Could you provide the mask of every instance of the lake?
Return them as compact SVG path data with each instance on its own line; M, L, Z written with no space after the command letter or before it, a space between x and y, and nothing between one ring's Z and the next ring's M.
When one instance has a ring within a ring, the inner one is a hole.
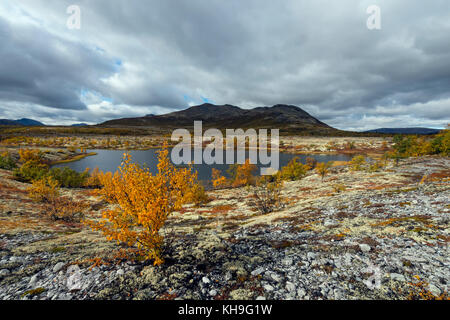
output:
M105 172L115 172L120 165L125 151L121 150L94 150L87 150L87 152L94 152L98 155L87 157L77 161L55 165L52 167L68 167L76 171L81 172L88 168L92 169L96 167ZM333 155L317 154L307 154L297 155L285 153L280 153L280 168L288 164L288 163L293 157L298 157L302 163L306 163L306 158L310 157L315 159L319 162L338 161L347 161L351 160L351 156L342 154ZM151 149L147 150L136 150L128 151L132 157L132 161L148 167L152 173L156 173L157 155L157 149ZM211 165L201 164L199 165L193 165L193 168L198 171L198 176L199 180L211 180L211 172L213 168L221 170L224 175L226 175L226 171L229 165ZM257 164L258 168L267 167L266 165Z

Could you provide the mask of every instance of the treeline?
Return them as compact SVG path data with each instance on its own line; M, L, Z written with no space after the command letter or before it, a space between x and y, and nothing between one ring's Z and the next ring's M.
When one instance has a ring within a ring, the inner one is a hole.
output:
M409 136L402 135L398 135L394 136L393 141L394 142L392 156L394 158L399 158L414 157L428 155L435 155L450 156L450 129L446 129L438 134L431 137L417 136L407 135Z

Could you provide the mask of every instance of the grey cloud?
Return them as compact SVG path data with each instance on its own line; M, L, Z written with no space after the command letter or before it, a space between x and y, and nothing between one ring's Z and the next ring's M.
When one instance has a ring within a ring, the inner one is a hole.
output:
M59 38L46 31L29 26L11 25L0 16L0 41L2 45L0 52L0 99L6 101L16 101L26 103L32 103L59 109L72 109L77 110L86 109L86 105L80 100L81 90L85 88L92 90L98 89L97 81L101 77L109 75L114 72L112 59L106 59L99 53L82 45Z
M82 28L77 34L57 27L57 38L73 51L79 50L84 58L74 61L51 45L56 37L41 37L40 46L33 44L16 45L18 52L40 60L43 51L58 63L50 68L54 81L49 80L41 91L33 86L35 82L17 76L9 69L0 85L0 98L53 106L75 109L84 107L77 95L77 85L97 92L115 101L101 112L94 107L72 116L84 119L82 113L98 116L102 120L107 116L134 116L139 112L147 113L187 107L185 96L194 97L199 104L204 96L219 104L228 103L248 107L286 103L303 106L314 115L340 128L353 128L353 119L365 119L360 127L369 127L379 119L398 125L425 123L446 125L450 118L446 102L450 95L450 43L447 38L450 33L450 3L445 0L433 0L426 2L401 0L347 1L343 4L337 1L311 0L305 1L219 0L111 1L103 0L89 1L77 1L82 10ZM63 26L67 17L64 10L72 2L67 0L23 0L22 5L28 13L52 26ZM382 31L369 31L366 27L366 8L372 4L380 4L382 15ZM124 62L117 73L112 72L110 59L85 48L94 45L104 49L108 56L114 56ZM17 34L48 34L46 28L24 27L11 23L10 29ZM35 68L22 63L24 71L17 74L36 74ZM77 66L78 74L65 72L68 66ZM10 66L19 64L9 56ZM420 106L428 108L428 112L420 112ZM9 86L16 90L2 90Z

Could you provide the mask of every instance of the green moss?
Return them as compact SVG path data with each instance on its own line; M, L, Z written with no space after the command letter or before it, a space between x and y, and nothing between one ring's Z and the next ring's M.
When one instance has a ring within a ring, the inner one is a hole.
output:
M94 152L92 152L90 153L79 154L75 156L68 159L52 162L52 165L59 164L74 162L80 160L89 156L94 156L98 154Z
M55 247L51 249L50 250L51 253L56 253L63 252L67 249L63 247Z
M411 188L402 189L387 191L390 193L404 193L414 191L418 189L417 187L415 187Z
M27 291L22 294L21 297L29 296L32 297L39 295L46 291L46 289L41 287L39 288L38 288L30 290Z

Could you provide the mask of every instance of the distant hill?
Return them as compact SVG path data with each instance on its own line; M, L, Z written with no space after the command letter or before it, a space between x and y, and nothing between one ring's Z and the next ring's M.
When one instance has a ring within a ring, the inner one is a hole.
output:
M195 121L203 121L203 127L223 129L228 128L278 128L294 132L303 131L322 133L326 131L338 131L315 118L297 106L289 105L276 105L272 107L260 107L252 109L244 109L231 105L216 105L205 103L205 104L194 106L184 110L156 116L150 115L143 117L118 119L105 122L99 126L130 127L142 126L147 127L192 127Z
M4 119L0 119L0 125L6 125L25 126L45 126L44 124L38 121L26 118L21 118L23 119L16 120Z
M84 123L77 123L70 125L73 127L81 127L90 126L88 124Z
M406 134L425 135L430 135L439 133L442 130L436 129L418 127L414 127L412 128L382 128L366 131L364 132L367 133L375 133L396 134Z

